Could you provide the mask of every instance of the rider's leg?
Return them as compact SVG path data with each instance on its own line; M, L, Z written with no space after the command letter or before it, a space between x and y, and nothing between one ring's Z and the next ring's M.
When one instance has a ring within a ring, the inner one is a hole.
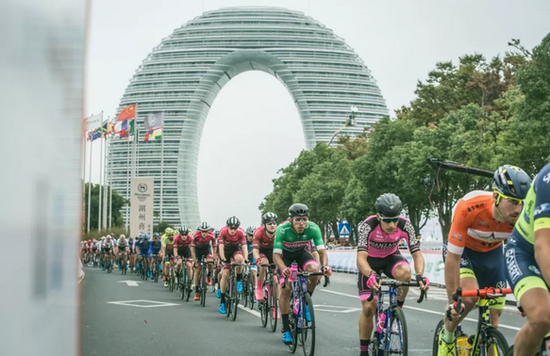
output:
M527 322L515 336L514 355L519 356L530 356L535 354L540 347L544 336L550 331L550 294L544 287L544 282L539 278L540 287L526 290L520 298L520 304L526 316Z
M410 266L407 262L403 261L404 262L399 262L393 266L392 271L392 276L397 280L403 282L410 282L411 278L411 270ZM397 299L397 303L401 308L404 303L410 287L400 287L397 289L398 293Z

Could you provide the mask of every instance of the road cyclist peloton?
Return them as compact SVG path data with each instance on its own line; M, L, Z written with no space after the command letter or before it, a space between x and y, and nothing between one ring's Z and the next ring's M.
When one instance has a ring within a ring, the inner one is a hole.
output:
M158 268L158 264L160 260L160 257L162 246L159 233L154 232L153 235L153 239L150 243L149 249L147 254L149 257L149 268L150 272L149 278L152 279L154 278L154 270Z
M215 261L215 269L213 273L215 277L216 285L215 283L216 296L219 300L221 297L220 283L221 279L222 265L219 256L218 237L219 239L219 230L215 230L214 235L216 243L212 245L213 251L213 255L216 256Z
M273 260L281 272L281 282L285 278L289 277L291 271L290 267L294 261L302 271L315 272L322 270L325 275L330 277L332 271L328 265L328 256L326 252L320 229L318 225L312 222L308 221L309 211L308 207L303 204L297 203L290 206L288 213L289 220L280 224L276 230L273 246ZM279 303L283 326L283 335L282 339L283 343L289 345L293 343L293 338L290 329L289 313L290 311L290 295L291 289L290 284L285 288L281 288ZM320 268L311 253L307 248L310 241L313 241L320 254L321 260L325 265ZM308 284L307 290L311 297L317 284L318 279L315 275ZM305 319L311 323L311 318L307 304L304 309Z
M438 348L438 356L455 355L455 332L458 325L468 314L478 299L474 297L463 298L463 302L460 320L458 313L453 307L453 295L459 286L464 290L473 290L487 287L506 288L506 282L504 256L502 242L510 237L515 223L520 215L524 199L531 183L531 178L520 168L508 164L500 167L495 171L492 184L493 192L479 191L473 191L465 195L458 203L455 209L447 243L443 251L445 266L445 282L448 300L448 305L445 312L444 325L439 335ZM496 303L490 306L490 315L492 327L498 328L499 318L505 305L505 297L498 297Z
M277 221L278 217L275 213L267 212L261 216L262 225L255 230L253 235L252 248L253 255L257 266L274 263L273 260L273 245L275 237L275 232L278 224ZM268 267L259 267L259 275L255 284L255 290L256 300L259 301L263 300L262 285ZM274 278L277 286L277 276L274 274Z
M213 232L211 230L211 226L206 222L203 221L193 236L191 244L191 251L194 264L194 276L195 292L194 301L200 301L199 290L199 283L201 264L203 256L207 262L213 262L212 248L217 247L217 242ZM207 285L212 285L212 264L207 264ZM193 276L190 272L188 276Z
M219 312L222 314L227 314L225 294L226 294L231 261L242 265L246 261L244 256L248 256L247 245L244 229L240 227L240 221L234 215L226 220L226 226L220 230L218 241L218 253L223 264L223 268L221 276L220 287L220 301ZM237 289L238 293L242 293L242 279L243 267L238 265L235 269L237 280Z
M398 246L401 239L405 239L414 262L415 274L421 289L429 289L429 279L423 276L425 263L417 238L417 234L412 223L401 215L402 209L402 203L399 197L390 193L385 193L378 197L375 203L376 214L366 218L361 225L359 232L357 251L358 280L357 285L362 307L359 319L360 356L367 356L373 328L373 321L377 306L377 301L375 297L371 301L367 300L373 290L378 291L382 285L378 274L383 272L386 276L404 282L410 282L412 274L410 265L400 252ZM408 292L408 287L400 287L397 299L397 305L402 308Z
M536 354L540 347L544 337L550 330L550 296L549 292L550 278L550 219L550 163L542 168L534 179L526 194L523 210L515 225L505 250L506 272L508 281L520 306L522 312L526 317L526 323L516 335L513 352L515 356L531 356Z

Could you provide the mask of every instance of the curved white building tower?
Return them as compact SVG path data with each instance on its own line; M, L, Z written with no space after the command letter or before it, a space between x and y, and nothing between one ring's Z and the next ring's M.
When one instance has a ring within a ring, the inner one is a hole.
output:
M328 28L302 13L281 8L263 7L233 7L207 12L177 29L154 49L136 71L121 100L119 110L125 106L137 103L137 127L140 131L137 152L136 176L155 177L155 211L160 212L162 199L162 220L178 225L184 224L194 229L200 222L197 193L197 167L201 134L208 112L221 88L235 76L245 71L258 70L272 74L288 89L299 112L307 149L311 149L319 142L329 142L334 132L344 124L352 105L357 107L357 125L343 130L342 134L355 135L388 113L383 97L371 73L354 51ZM114 140L111 145L112 175L113 188L124 197L129 198L130 151L127 142ZM143 142L144 132L143 120L147 114L164 112L163 153L160 142ZM161 155L163 155L163 168L161 173ZM163 178L161 191L161 174Z

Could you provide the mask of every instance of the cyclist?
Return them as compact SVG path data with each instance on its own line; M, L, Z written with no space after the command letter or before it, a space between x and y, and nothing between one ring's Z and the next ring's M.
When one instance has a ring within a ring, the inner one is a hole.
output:
M150 243L148 234L139 234L139 239L140 241L137 246L137 250L139 254L138 257L138 268L143 268L146 272L147 270L147 265L148 267L147 258L148 256L151 243Z
M92 263L95 263L97 259L98 247L98 243L96 239L94 238L90 247L91 247L92 259Z
M128 243L129 251L128 255L129 263L129 267L131 271L135 270L134 266L135 266L134 260L135 258L134 253L135 255L135 248L134 244L135 244L134 240L132 236L130 236L127 241Z
M110 235L107 235L104 242L102 244L102 251L104 255L104 270L107 270L108 266L112 264L112 253L115 246L114 245Z
M168 279L170 276L170 269L169 265L173 265L173 260L174 254L173 247L175 232L173 229L169 227L165 229L165 233L161 239L162 246L161 253L164 258L163 271L163 279L165 280L164 287L168 287ZM168 264L165 262L171 262Z
M307 206L303 204L297 203L289 207L289 220L277 227L273 247L273 260L281 272L282 278L287 278L290 274L290 265L296 261L300 270L311 272L318 272L320 268L311 253L307 248L309 241L314 240L316 246L321 256L323 263L328 264L328 256L326 252L322 237L321 232L317 224L308 221L309 210ZM293 340L290 330L289 318L290 300L290 286L281 289L279 304L281 312L283 325L283 336L282 341L286 344L291 344ZM317 278L312 276L312 280L308 284L308 292L311 296L317 284ZM311 318L307 304L304 310L305 318L309 322ZM322 266L321 270L329 277L331 273L330 268L326 266Z
M277 225L277 215L271 212L267 212L261 217L262 226L258 227L254 232L254 237L252 247L253 254L257 265L273 263L273 244L275 236L275 232ZM260 267L259 277L256 283L256 299L260 302L263 298L262 289L262 285L266 272L266 267ZM276 276L274 276L275 281L277 281Z
M215 230L214 233L216 243L213 247L213 252L216 257L215 269L214 274L215 280L216 286L215 284L216 290L216 296L219 300L221 297L220 283L221 279L222 265L219 260L219 254L218 250L219 248L217 243L219 236L219 230Z
M256 286L256 275L257 271L256 260L253 253L253 245L254 231L256 230L256 226L252 225L246 229L247 247L248 253L248 257L247 257L251 264L250 269L250 275L252 278L252 286Z
M226 226L220 230L218 252L224 266L222 272L220 285L221 297L219 310L221 314L226 314L225 296L227 288L227 281L230 270L230 263L234 261L235 262L241 264L245 261L243 256L248 256L247 246L245 232L240 226L240 220L234 216L226 220ZM242 274L243 270L242 266L235 267L237 279L237 289L240 294L242 291Z
M550 261L548 257L550 253L550 164L547 164L536 176L526 195L524 208L515 226L507 245L505 254L507 279L521 308L527 319L526 323L515 336L514 355L519 356L533 356L541 346L544 337L550 330L550 296L548 292L550 283Z
M174 239L173 248L174 254L176 258L176 266L175 271L178 279L177 284L179 281L179 277L183 274L181 273L182 265L182 259L191 259L192 256L190 246L192 242L192 237L188 229L184 226L182 226L181 232L176 235ZM192 268L191 262L186 261L186 266L188 275L191 276Z
M158 264L160 261L160 253L162 246L162 244L160 240L160 236L157 232L153 233L153 240L150 244L148 252L149 259L150 273L150 278L153 279L154 277L154 270L158 268Z
M128 258L129 246L125 238L125 235L122 234L119 239L117 249L118 259L117 264L118 262L119 269L122 268L122 262L126 263L126 262Z
M530 177L520 168L504 164L495 171L492 184L494 192L472 191L462 198L456 206L446 248L444 248L445 272L445 281L449 305L446 309L445 325L439 336L438 356L455 354L455 330L460 321L457 312L452 307L453 300L452 296L458 287L467 290L489 287L506 287L506 279L502 241L509 238L522 209L522 204L531 183ZM499 317L502 313L505 302L505 297L500 297L494 305L490 306L491 325L498 328ZM465 318L476 302L478 298L463 298L463 306L464 310L461 314L461 319Z
M403 238L409 241L409 250L414 261L416 277L423 290L429 287L429 280L423 276L425 262L416 238L417 234L411 222L405 218L401 216L402 208L402 203L398 196L390 193L385 193L378 197L375 203L376 215L369 216L363 222L360 228L357 248L358 290L362 308L359 318L360 355L364 356L368 355L368 348L373 327L373 319L377 306L377 299L368 300L373 289L378 290L381 286L379 279L380 272L399 281L407 282L411 281L411 269L409 264L399 251L398 247L399 241ZM397 305L402 308L408 291L408 287L400 287L397 299Z
M211 244L215 249L217 242L214 233L212 232L209 223L203 222L195 233L191 243L191 251L193 260L195 264L194 280L195 288L195 295L194 300L200 300L199 291L199 281L201 264L200 263L203 257L205 257L206 261L212 261L212 253ZM212 272L212 264L207 264L207 284L212 285L212 280L211 276Z

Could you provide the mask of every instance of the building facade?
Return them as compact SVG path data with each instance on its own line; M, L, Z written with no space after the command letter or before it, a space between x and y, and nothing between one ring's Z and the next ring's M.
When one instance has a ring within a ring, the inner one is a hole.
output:
M155 218L177 225L197 226L200 221L197 192L197 167L201 133L209 110L221 88L235 76L245 71L260 70L275 76L287 89L293 98L300 116L307 150L321 142L328 143L336 130L342 127L349 114L351 106L356 106L356 125L344 128L340 134L356 135L388 113L385 102L377 85L369 70L353 50L330 29L300 12L270 7L233 7L207 12L177 29L151 52L136 71L121 100L119 110L128 105L137 104L137 119L138 139L136 143L113 140L110 147L109 162L113 188L124 197L129 198L129 179L130 175L155 177ZM143 121L147 114L164 112L163 142L144 142ZM128 211L122 211L126 219Z

